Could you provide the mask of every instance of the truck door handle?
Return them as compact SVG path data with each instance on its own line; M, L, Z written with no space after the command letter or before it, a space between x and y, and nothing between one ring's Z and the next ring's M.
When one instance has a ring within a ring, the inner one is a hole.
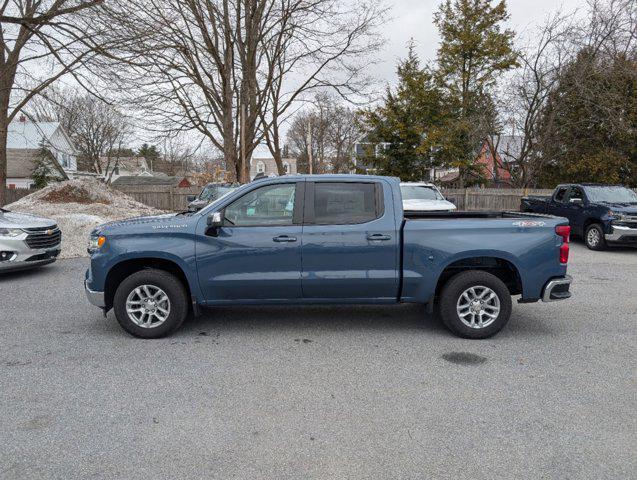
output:
M273 238L273 241L276 242L296 242L298 238L290 236L286 235L281 235Z
M367 236L367 240L374 241L386 241L391 240L391 236L390 235L376 234L370 234L368 235Z

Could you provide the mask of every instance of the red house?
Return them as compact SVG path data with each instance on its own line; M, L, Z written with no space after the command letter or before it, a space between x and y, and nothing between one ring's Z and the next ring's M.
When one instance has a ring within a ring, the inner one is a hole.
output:
M521 151L522 141L522 137L518 135L499 135L491 140L496 150L495 159L487 140L483 141L478 155L476 159L476 164L480 170L480 179L478 182L481 186L491 188L512 188L512 179L511 172L515 171L517 160Z

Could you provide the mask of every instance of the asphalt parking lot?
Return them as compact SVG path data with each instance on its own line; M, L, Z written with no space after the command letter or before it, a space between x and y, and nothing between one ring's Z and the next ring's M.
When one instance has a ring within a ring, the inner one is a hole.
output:
M65 260L39 270L0 276L0 479L151 478L324 479L466 478L635 479L637 452L636 340L637 324L637 249L592 252L576 242L571 251L572 299L561 303L516 305L506 330L490 340L474 341L455 338L419 306L371 307L218 308L188 323L172 337L148 341L134 339L120 329L111 313L106 319L84 299L82 282L87 259Z

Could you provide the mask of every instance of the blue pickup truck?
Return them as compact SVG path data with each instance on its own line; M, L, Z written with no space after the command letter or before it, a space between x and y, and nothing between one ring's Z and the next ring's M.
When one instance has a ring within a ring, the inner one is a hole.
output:
M165 336L179 327L189 312L198 314L202 307L244 304L389 304L407 302L426 304L431 313L435 304L445 325L454 333L465 338L484 338L494 335L509 321L512 305L511 296L520 295L519 302L551 301L569 298L571 278L566 274L570 231L566 219L518 213L458 212L404 212L398 178L351 175L282 176L245 185L199 211L131 219L98 226L89 238L90 267L86 273L85 288L89 301L106 312L112 308L121 327L135 336L150 338Z
M603 250L609 245L637 245L637 193L621 185L583 184L563 184L557 186L552 196L548 197L538 196L522 197L520 211L531 213L549 214L568 218L573 234L583 238L587 248L594 250Z

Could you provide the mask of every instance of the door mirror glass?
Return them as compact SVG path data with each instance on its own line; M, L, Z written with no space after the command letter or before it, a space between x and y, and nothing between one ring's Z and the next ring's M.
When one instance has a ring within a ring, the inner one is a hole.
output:
M207 218L207 225L210 227L221 227L222 225L222 216L221 212L214 212L210 214L209 214Z

